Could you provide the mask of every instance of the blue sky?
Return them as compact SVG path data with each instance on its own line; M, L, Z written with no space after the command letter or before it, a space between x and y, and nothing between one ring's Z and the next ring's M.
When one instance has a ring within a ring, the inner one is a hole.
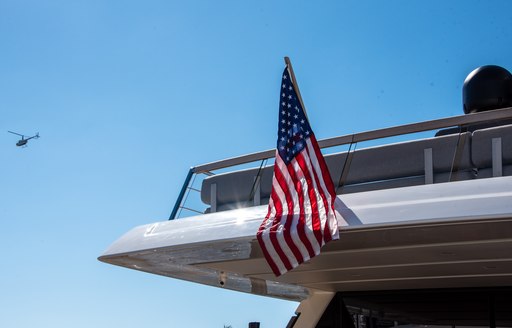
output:
M107 265L95 259L116 239L134 226L167 219L189 166L275 147L280 79L284 56L290 56L313 129L319 139L372 129L462 114L461 89L465 76L478 65L498 64L512 71L512 2L508 1L258 1L46 1L0 0L0 217L3 231L0 246L3 252L0 306L0 327L219 327L229 324L235 328L246 327L249 321L262 321L262 327L283 327L298 304L202 286ZM15 147L16 139L8 130L30 135L38 131L42 137L22 149Z

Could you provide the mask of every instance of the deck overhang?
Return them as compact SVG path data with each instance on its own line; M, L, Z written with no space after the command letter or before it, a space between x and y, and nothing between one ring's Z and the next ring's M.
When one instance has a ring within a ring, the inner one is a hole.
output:
M266 212L266 205L202 215L185 219L155 223L135 228L120 238L100 257L101 261L134 269L208 285L261 295L299 301L318 291L334 292L346 291L504 286L512 286L512 177L500 177L357 193L338 196L343 204L342 213L351 225L340 228L340 239L325 246L319 256L278 278L274 276L265 261L255 238L255 234Z

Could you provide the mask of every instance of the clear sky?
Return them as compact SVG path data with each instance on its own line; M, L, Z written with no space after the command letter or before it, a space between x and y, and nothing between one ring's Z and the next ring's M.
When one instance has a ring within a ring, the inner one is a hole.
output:
M108 265L96 259L116 239L135 226L167 219L190 166L275 147L280 81L284 55L291 58L313 130L319 139L372 129L462 114L461 89L465 77L472 69L485 64L498 64L512 71L512 1L395 1L210 1L0 0L0 212L1 232L0 327L224 327L243 328L251 321L262 321L262 328L284 327L298 303L226 291ZM18 138L6 131L10 130L29 135L39 131L41 139L30 141L27 149L14 146Z

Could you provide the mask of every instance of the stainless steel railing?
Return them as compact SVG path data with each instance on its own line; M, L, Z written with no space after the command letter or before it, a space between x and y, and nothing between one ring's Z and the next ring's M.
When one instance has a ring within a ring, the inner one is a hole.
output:
M451 127L459 127L463 128L475 124L512 119L512 107L489 111L463 115L427 121L374 130L370 131L346 135L320 140L319 143L320 148L326 148L360 142L380 139L390 137ZM184 183L169 219L171 220L175 218L178 211L183 205L183 201L188 191L191 191L190 182L195 174L204 174L211 175L212 171L230 167L263 160L275 157L275 149L271 149L263 151L231 158L200 165L191 168L188 173Z

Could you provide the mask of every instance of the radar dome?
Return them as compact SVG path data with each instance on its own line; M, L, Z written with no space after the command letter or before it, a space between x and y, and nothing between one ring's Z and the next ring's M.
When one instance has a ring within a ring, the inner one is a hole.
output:
M466 114L508 107L512 107L512 74L507 70L499 66L491 65L479 67L471 72L465 79L463 87L463 99L464 113Z

